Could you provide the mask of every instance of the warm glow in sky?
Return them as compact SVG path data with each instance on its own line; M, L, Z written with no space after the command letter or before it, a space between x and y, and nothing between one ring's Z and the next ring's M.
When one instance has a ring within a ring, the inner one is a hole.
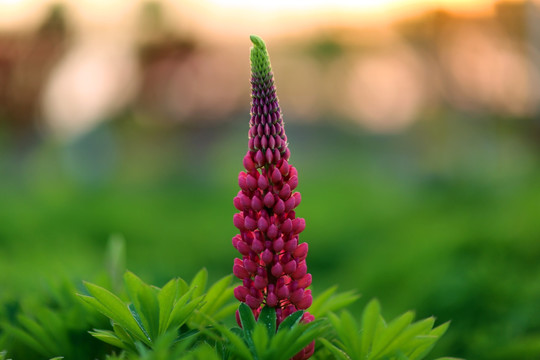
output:
M319 24L339 23L345 25L373 25L374 23L391 21L397 17L406 16L431 8L444 8L451 11L466 13L489 12L495 0L293 0L279 0L263 1L241 0L161 0L167 10L166 15L177 24L181 18L184 25L195 26L204 31L218 34L250 31L261 33L280 33ZM119 28L129 28L133 23L133 19L144 0L64 0L63 2L77 21L94 28L113 25ZM39 22L46 10L51 4L58 3L58 0L0 0L0 30L24 28Z

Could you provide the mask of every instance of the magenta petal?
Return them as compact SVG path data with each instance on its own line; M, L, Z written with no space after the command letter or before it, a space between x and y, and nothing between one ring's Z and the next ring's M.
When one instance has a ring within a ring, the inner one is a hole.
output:
M247 271L243 266L234 264L236 265L233 266L233 274L240 279L245 279L250 277L249 273Z

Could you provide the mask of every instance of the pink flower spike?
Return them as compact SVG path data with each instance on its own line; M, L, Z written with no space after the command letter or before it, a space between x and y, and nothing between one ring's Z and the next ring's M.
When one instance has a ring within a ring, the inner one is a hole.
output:
M249 292L247 288L243 286L239 286L234 289L234 295L239 301L244 302L245 302L246 294L247 296Z
M301 194L295 191L298 185L298 174L296 168L289 163L290 154L281 111L278 101L274 81L266 48L261 39L251 36L254 46L251 50L252 75L251 79L252 91L251 118L249 122L248 143L248 150L243 159L243 166L246 170L240 172L238 178L239 191L232 201L234 206L239 212L233 216L233 223L240 233L232 238L232 245L242 255L242 259L234 259L233 274L242 281L242 285L234 288L234 296L240 301L246 303L252 310L257 319L263 306L275 308L277 327L289 315L298 310L306 310L312 303L311 291L305 289L311 285L312 277L308 272L306 260L308 249L307 243L299 243L299 235L305 228L306 224L304 219L296 217L295 209L301 203ZM313 353L315 343L311 343L295 355L292 359L299 360L307 360ZM306 312L303 317L302 323L313 321L313 316ZM237 321L241 320L237 311Z
M256 189L257 187L257 181L255 177L253 176L254 175L248 174L246 178L246 183L249 190L252 191Z
M264 289L267 285L268 283L266 278L262 276L258 275L256 275L254 279L254 286L255 288L260 290Z
M294 206L295 208L298 207L301 202L301 194L299 192L295 192L297 193L294 193L293 197L295 200L295 204Z
M268 164L272 163L273 161L273 153L271 149L269 148L266 149L265 157Z
M240 211L242 211L244 208L242 204L241 200L239 196L237 196L233 199L233 203L234 207Z
M258 186L261 190L265 190L267 189L269 184L266 176L260 176L257 180Z
M263 203L259 197L257 196L253 196L253 197L251 200L251 208L256 211L260 211L263 207Z
M274 277L279 278L283 273L283 268L281 264L281 263L278 262L274 264L271 269L271 273Z
M250 216L246 216L244 220L244 227L249 230L255 230L257 226L257 221L251 217Z
M250 273L254 274L257 270L257 265L255 262L248 258L245 258L243 261L244 268Z
M296 189L296 188L298 185L298 178L295 174L294 176L291 176L288 182L287 182L291 189L292 190Z
M241 241L241 240L237 242L237 249L242 255L247 256L251 252L251 248L243 241Z
M274 197L272 193L270 192L268 192L264 197L263 201L265 206L268 208L272 208L274 204Z
M301 243L303 244L299 244L295 251L294 250L293 255L295 258L299 258L303 259L306 257L308 250L308 244L306 243Z
M275 205L274 206L273 210L275 214L280 215L285 211L285 204L281 198L278 198L278 199Z
M240 279L246 279L250 277L250 275L244 267L240 265L236 265L236 263L233 267L233 274L239 278Z
M302 218L296 218L293 222L293 233L298 234L302 232L305 228L306 224L304 219Z
M312 300L311 290L306 290L303 294L303 295L302 299L298 302L297 303L297 308L301 310L304 310L310 307L312 303L313 299Z
M289 300L295 305L298 305L303 298L304 296L304 290L303 288L299 288L290 294Z
M245 303L252 309L258 309L258 308L262 302L261 300L249 294L246 296L246 300Z
M285 274L290 274L296 271L297 267L297 264L295 260L292 260L288 262L283 266L283 270Z
M239 230L243 230L244 228L244 219L242 214L240 213L238 213L233 216L233 222L234 226L238 228Z
M253 161L249 152L245 155L243 162L243 164L246 170L249 171L255 170L255 165Z
M272 307L276 307L278 303L278 299L276 295L272 292L271 292L269 293L268 293L266 301L267 305L267 306Z
M299 286L305 289L306 288L310 286L312 281L312 275L308 273L303 277L303 278L298 281Z
M248 189L246 181L246 177L247 175L243 172L241 172L238 177L238 183L240 188L245 191L248 191Z
M278 183L282 180L282 176L279 170L280 169L274 168L274 170L272 172L271 179L274 184Z
M261 151L262 150L258 150L256 154L254 159L258 166L262 166L264 162L264 156Z
M295 208L295 201L294 197L289 197L285 202L285 212L289 212Z
M266 265L270 265L273 259L273 255L271 251L269 249L265 249L267 250L264 250L261 256L261 259Z
M278 254L282 249L283 251L284 245L284 241L282 237L278 237L273 243L273 248Z

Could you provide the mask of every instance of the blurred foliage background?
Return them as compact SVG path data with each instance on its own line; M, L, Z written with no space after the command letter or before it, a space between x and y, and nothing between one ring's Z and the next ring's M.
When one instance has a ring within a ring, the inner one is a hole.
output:
M210 1L132 1L0 2L0 287L0 316L8 317L19 299L39 298L48 286L67 278L79 286L81 279L92 279L104 272L105 243L115 233L127 239L127 268L159 286L174 276L190 278L204 265L214 280L230 273L236 254L229 239L234 235L232 199L239 189L236 181L246 149L249 114L249 33L256 33L267 40L291 149L291 162L298 168L303 201L297 212L308 223L301 239L310 243L309 264L315 294L336 283L342 290L357 289L362 295L357 311L372 297L379 298L388 317L415 308L419 317L435 315L439 322L453 321L436 353L476 359L538 359L540 355L540 119L540 4L533 1L440 1L424 7L417 1L351 2L303 9L280 1L273 5Z

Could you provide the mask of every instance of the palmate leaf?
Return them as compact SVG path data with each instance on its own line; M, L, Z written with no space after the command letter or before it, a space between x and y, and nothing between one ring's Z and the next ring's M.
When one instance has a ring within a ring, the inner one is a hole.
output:
M362 354L368 354L371 350L371 345L375 336L375 332L380 318L380 303L375 299L370 301L364 310L362 317L362 329L363 333L362 335L361 342Z
M98 330L92 331L93 336L108 343L126 350L139 353L145 348L153 348L159 343L164 343L162 339L167 334L175 333L174 347L178 347L178 342L185 342L200 332L195 329L178 331L182 325L186 324L194 314L202 305L205 297L204 290L207 275L205 269L197 274L189 287L183 279L174 279L170 281L161 289L147 284L134 274L130 272L125 273L124 278L126 289L131 302L124 302L118 297L105 289L93 284L85 283L88 291L91 296L79 295L81 299L111 319L114 332ZM223 290L223 285L219 284L214 293ZM197 298L193 295L200 294Z
M109 318L123 327L138 339L151 346L151 341L142 330L129 309L128 305L126 304L115 295L105 289L93 284L85 282L85 285L89 292L93 297L80 295L81 298Z
M199 314L195 314L190 318L189 323L190 327L198 328L199 327L207 324L205 318L200 315L200 313L206 314L216 320L220 320L233 314L237 307L237 303L233 296L234 287L231 286L232 280L232 274L219 280L210 287L206 293L202 307L198 311ZM201 274L197 274L190 286L198 288L206 283L205 275ZM227 302L231 302L228 305Z
M414 318L414 313L409 311L403 314L398 318L394 320L381 332L379 336L374 339L372 349L370 356L372 358L383 357L378 355L387 349L391 342L395 340L397 336L409 326Z
M25 331L18 327L16 327L6 322L2 322L1 326L4 331L9 332L9 334L23 343L35 351L41 354L50 354L50 350L43 344L37 339L30 335Z
M333 312L339 310L356 301L360 296L353 291L349 291L341 293L336 294L337 286L333 286L314 298L312 304L309 309L309 312L317 318L325 317L329 312Z
M318 340L324 345L337 360L351 360L351 358L342 350L336 346L326 339L324 338L319 338Z
M116 333L113 332L108 330L103 330L97 329L93 331L90 331L90 334L98 339L103 341L109 344L117 347L123 349L128 349L126 344L118 337Z
M220 337L207 328L201 328L201 331L211 338L218 342L222 342L223 347L226 348L227 352L235 355L239 359L251 360L253 358L249 348L248 347L245 342L242 329L236 328L230 329L213 319L204 314L201 314L219 333L223 337Z
M439 338L443 335L448 327L449 322L433 328L435 319L431 317L414 323L414 312L407 312L387 324L380 313L380 305L376 300L372 300L364 310L361 321L361 328L358 328L357 324L351 314L344 310L339 318L336 314L329 313L329 321L338 336L332 341L321 339L320 341L330 353L338 359L365 360L420 360L426 356Z
M125 273L124 278L128 294L133 306L129 308L136 319L137 319L137 314L142 325L141 327L145 333L151 340L155 340L159 331L159 305L157 297L159 290L146 284L134 274L129 271Z
M190 285L190 288L195 288L194 297L198 297L202 295L203 295L204 292L206 287L208 277L208 273L205 267L196 274L192 281Z
M242 329L236 328L223 330L223 325L214 326L227 341L223 344L225 348L223 359L228 359L227 354L228 350L235 356L246 358L246 349L249 353L249 359L266 360L287 360L291 358L326 330L328 324L323 320L318 320L305 324L300 322L304 313L303 311L298 311L288 316L280 325L276 332L276 316L274 308L264 307L258 317L258 321L253 317L253 312L246 304L242 303L239 308L239 315Z
M178 291L178 279L172 279L164 286L158 294L159 312L159 326L158 333L164 333L167 329L171 312L175 303Z
M271 308L267 306L266 306L260 311L258 322L266 327L269 336L272 337L276 332L276 312L274 308Z
M249 333L253 332L256 323L255 318L252 311L250 307L244 303L241 303L239 307L239 314L241 322L242 328L243 329L245 333Z

